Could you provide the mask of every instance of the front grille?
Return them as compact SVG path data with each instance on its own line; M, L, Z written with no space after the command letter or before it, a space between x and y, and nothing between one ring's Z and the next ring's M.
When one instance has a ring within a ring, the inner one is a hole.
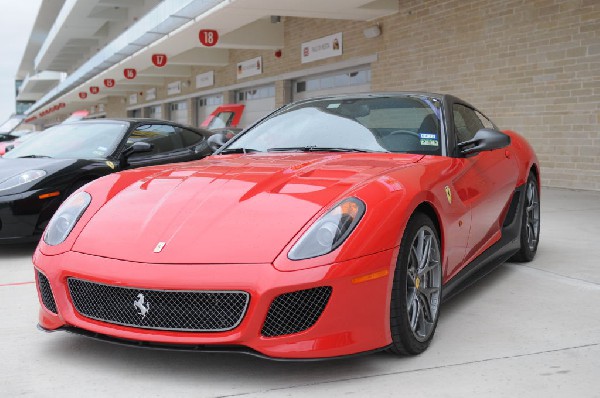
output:
M57 310L51 287L49 282L46 276L41 272L36 270L37 274L38 287L41 297L43 305L51 312L57 314Z
M236 327L242 320L247 308L250 297L247 292L237 291L182 291L141 289L106 285L73 278L68 278L68 284L71 297L77 311L84 316L97 320L110 323L148 329L171 330L195 332L213 332L230 330Z
M332 287L327 286L325 287L320 287L283 294L275 298L270 307L261 334L266 337L271 337L291 334L303 331L314 325L325 308L331 295Z

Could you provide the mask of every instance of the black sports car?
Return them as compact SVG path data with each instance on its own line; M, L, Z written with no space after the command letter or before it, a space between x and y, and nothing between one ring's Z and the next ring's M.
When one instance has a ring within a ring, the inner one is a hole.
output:
M207 130L193 128L166 121L145 119L97 119L58 125L43 132L33 140L25 142L0 158L0 243L12 243L22 241L35 241L39 238L51 217L63 201L78 188L94 179L118 171L137 167L195 160L212 154L206 140L212 133Z

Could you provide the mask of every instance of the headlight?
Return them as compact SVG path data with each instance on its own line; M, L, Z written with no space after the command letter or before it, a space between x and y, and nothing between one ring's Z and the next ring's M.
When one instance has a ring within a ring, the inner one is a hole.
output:
M26 184L39 179L47 175L46 171L42 170L29 170L0 182L0 191L9 189L14 188L21 185Z
M70 197L65 201L54 215L49 223L44 236L44 241L49 245L54 246L63 242L68 236L80 218L91 202L91 195L82 191Z
M313 224L293 247L288 254L289 260L299 260L311 258L323 255L329 253L334 250L342 244L350 234L358 223L365 212L365 204L360 200L356 198L348 198L338 204Z

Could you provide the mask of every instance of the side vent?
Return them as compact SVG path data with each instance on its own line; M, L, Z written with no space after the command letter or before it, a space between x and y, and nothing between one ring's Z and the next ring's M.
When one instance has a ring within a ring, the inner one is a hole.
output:
M502 227L506 227L512 224L515 220L516 215L518 206L520 199L521 194L521 190L518 188L514 193L507 213Z

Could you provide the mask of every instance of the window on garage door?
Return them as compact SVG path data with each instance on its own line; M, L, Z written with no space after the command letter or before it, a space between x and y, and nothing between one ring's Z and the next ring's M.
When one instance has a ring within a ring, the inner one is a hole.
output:
M247 127L268 114L275 109L275 85L270 85L268 86L256 87L238 91L236 95L237 103L244 104L245 106L240 125L242 127Z
M323 95L330 95L350 93L365 92L370 90L371 73L370 69L365 69L361 70L353 70L342 72L338 72L325 75L311 77L294 81L294 100L298 100Z

